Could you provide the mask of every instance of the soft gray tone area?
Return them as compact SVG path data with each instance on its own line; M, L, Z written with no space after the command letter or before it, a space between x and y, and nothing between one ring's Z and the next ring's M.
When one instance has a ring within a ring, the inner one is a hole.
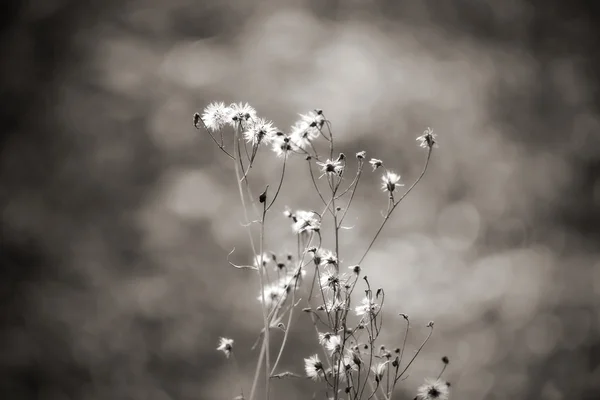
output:
M304 112L321 107L333 124L338 149L350 155L360 150L383 160L409 183L419 175L425 155L414 140L429 125L440 139L426 178L400 207L362 267L374 286L387 290L386 342L393 348L400 343L402 325L397 312L409 313L414 323L409 350L419 345L428 320L436 320L436 332L396 398L412 399L422 377L437 374L441 355L451 357L447 375L454 399L593 399L600 390L600 257L600 124L598 89L597 6L585 1L356 1L224 1L156 0L98 1L40 0L8 3L1 35L0 117L4 129L0 157L1 242L0 397L12 400L115 399L231 399L237 394L232 383L250 386L257 351L249 351L262 325L256 276L230 268L225 259L233 247L238 264L251 261L232 166L204 132L193 129L191 116L212 101L247 101L284 131ZM343 232L341 258L350 262L358 258L376 229L387 199L379 190L379 176L367 173ZM302 163L291 163L289 178L275 208L312 208L319 204ZM299 312L281 368L302 373L304 358L314 353L317 343L307 317ZM296 250L288 221L277 213L268 230L269 250L284 252ZM272 398L308 399L316 386L304 380L275 381ZM280 163L266 151L253 172L256 182L277 182ZM223 355L215 350L220 336L234 337L241 378L235 375Z

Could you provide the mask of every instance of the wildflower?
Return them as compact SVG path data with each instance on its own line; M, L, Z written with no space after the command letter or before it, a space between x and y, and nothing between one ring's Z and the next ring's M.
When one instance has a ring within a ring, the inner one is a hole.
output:
M369 162L372 166L374 171L379 168L383 166L383 161L379 159L372 158Z
M328 372L328 376L333 377L338 377L340 381L346 381L347 377L347 371L351 370L351 365L344 362L344 358L340 360L336 360L333 364L332 368L328 369L327 374Z
M340 284L340 278L334 268L327 268L322 274L320 282L322 289L326 290L330 289L335 291L339 288Z
M295 144L301 148L305 149L310 145L311 141L315 139L319 136L320 132L316 129L312 127L307 123L303 121L298 121L292 126L290 135L289 135L294 144Z
M320 265L325 266L330 265L337 266L338 264L338 259L336 255L332 252L328 250L322 250L320 254Z
M270 143L276 136L277 128L273 127L273 123L262 118L258 118L255 122L249 121L246 125L246 129L243 134L247 142L257 145L262 142L266 143Z
M266 252L261 255L259 254L255 256L254 261L254 266L257 268L262 265L262 267L266 267L272 258L266 253Z
M318 338L319 344L324 345L329 341L332 336L332 334L328 332L324 333L319 332L318 334Z
M444 382L440 380L426 379L424 384L418 388L417 394L417 398L421 400L447 400L449 396L449 392L448 385Z
M255 121L257 117L255 109L248 104L238 103L239 104L233 103L229 107L231 111L229 115L229 122L234 128L238 128L247 129L253 121Z
M323 365L318 356L319 355L315 355L308 358L304 359L305 363L305 367L306 375L310 378L314 380L319 380L324 375Z
M318 165L321 166L321 170L322 174L321 177L327 174L341 176L343 172L344 168L343 163L339 160L332 161L332 160L327 159L326 162L317 162Z
M219 347L218 345L217 350L222 351L228 359L231 353L232 353L234 340L233 339L223 338L224 337L220 338Z
M325 122L325 119L323 115L322 110L314 110L316 111L311 111L307 114L300 114L301 120L312 128L316 128L318 131L322 128Z
M320 221L317 213L310 211L304 211L300 210L296 212L295 217L294 223L292 227L295 233L299 234L303 232L316 231L320 231Z
M370 298L366 297L361 300L361 305L355 307L355 311L358 317L366 314L369 313L375 313L380 308L379 304L374 303Z
M295 214L293 214L291 210L287 207L286 207L283 213L286 218L295 218Z
M424 132L423 135L420 136L415 140L420 141L420 147L425 148L427 148L438 147L436 141L437 135L433 133L432 129L428 127Z
M398 186L403 186L405 185L399 183L400 179L400 175L397 174L389 171L387 171L382 177L382 189L383 191L387 191L391 194L392 193L396 190Z
M386 369L387 369L388 361L386 361L382 363L379 363L371 367L372 370L375 376L375 381L377 382L381 382L385 373Z
M335 312L342 311L346 309L346 302L338 298L334 298L332 299L326 299L325 304L321 307L322 311L323 309L327 312Z
M340 351L342 347L341 339L339 335L332 335L324 344L325 348L329 351L331 355Z
M358 265L356 265L354 266L347 267L352 270L354 274L359 275L361 271L361 267Z
M220 130L229 120L232 111L228 106L227 108L223 102L213 102L206 107L201 118L205 126L210 130L214 132ZM194 121L197 126L197 118L195 117Z
M295 150L294 144L290 141L290 137L286 136L276 136L273 140L272 149L278 157L282 157L286 155L290 152Z
M277 305L281 303L283 298L287 295L287 287L279 282L274 284L269 285L264 288L264 296L265 305L269 308ZM262 302L264 297L260 295L256 298Z
M348 351L348 355L347 356L352 362L355 366L353 369L359 366L363 363L362 359L360 357L360 353L357 345L350 351Z

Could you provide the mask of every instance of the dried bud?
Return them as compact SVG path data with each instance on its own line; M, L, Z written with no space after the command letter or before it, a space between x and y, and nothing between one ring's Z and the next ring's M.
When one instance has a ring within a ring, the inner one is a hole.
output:
M310 312L313 310L309 307L305 308L303 308L302 311L305 312Z
M361 151L357 153L356 152L356 157L357 159L361 159L361 160L365 158L366 154L366 151Z
M434 321L430 321L426 326L427 327L433 328L434 324Z
M267 193L268 189L269 186L267 184L267 186L264 191L264 192L260 194L259 199L260 204L265 203L267 197Z
M399 313L399 315L403 317L404 319L408 321L409 320L409 316L407 314L403 313Z
M199 124L201 117L199 113L197 112L195 112L193 118L193 124L196 129L199 129Z
M443 356L441 360L442 360L443 363L447 365L448 363L449 365L449 358L447 356Z

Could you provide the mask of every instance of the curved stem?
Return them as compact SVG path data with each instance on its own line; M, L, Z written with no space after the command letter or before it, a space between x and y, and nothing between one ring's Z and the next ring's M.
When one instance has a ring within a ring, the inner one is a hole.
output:
M425 174L426 170L427 170L432 151L432 148L429 148L427 158L423 170L418 178L409 188L398 200L393 202L393 205L386 214L383 221L369 245L358 263L360 265L364 260L383 229L386 223L395 209L400 203L412 190L421 180Z
M269 210L276 200L281 189L284 179L286 169L287 157L287 153L285 153L281 177L277 190L274 196L272 201L270 203L266 208L266 211L270 211Z

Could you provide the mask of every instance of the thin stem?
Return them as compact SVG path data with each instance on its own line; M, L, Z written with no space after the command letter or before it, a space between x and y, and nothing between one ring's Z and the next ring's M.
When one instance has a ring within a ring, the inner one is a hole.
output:
M262 309L265 328L265 335L263 341L263 349L261 349L261 354L258 361L255 376L256 377L259 372L262 361L262 351L266 351L267 365L267 369L269 364L268 356L269 334L269 327L267 317L267 313L264 289L264 272L262 266L259 265L260 286L262 301ZM242 187L242 183L240 179L240 172L237 161L234 158L234 163L238 188L246 223L249 225L249 221L247 208ZM253 253L256 254L256 248L251 230L247 229ZM239 137L240 129L235 129L234 147L237 143L238 154L240 154L239 143ZM257 382L255 378L251 391L250 400L252 400L256 389ZM267 395L268 397L269 380L267 374ZM261 249L260 253L262 258L262 233L261 231Z
M264 342L265 340L265 373L266 399L269 400L270 384L270 349L269 345L270 331L270 325L266 308L266 303L263 309L263 316L265 327ZM263 205L263 210L260 227L260 244L261 264L264 250L264 242L265 230L266 202ZM264 286L264 274L263 268L259 268L262 289L262 300L265 301Z
M428 341L432 335L433 331L433 326L430 326L430 331L427 337L423 342L415 354L407 365L401 373L395 378L395 382L397 382L408 369L410 366L414 361L420 352Z
M272 200L266 208L266 211L270 211L269 210L276 200L281 189L284 179L286 169L287 157L287 153L285 153L284 158L281 177L277 190Z
M281 346L277 357L274 363L269 375L273 375L280 360L282 354L284 350L290 328L292 318L293 314L295 299L295 293L298 280L299 279L295 278L295 282L292 294L292 306L289 313L288 320L285 331ZM300 268L297 272L300 273Z
M397 201L393 202L393 205L386 214L380 226L365 252L358 263L360 265L364 260L368 254L384 227L386 223L395 209L400 203L412 190L421 180L425 174L428 166L432 151L432 148L429 148L427 158L423 169L419 177L401 197Z
M220 129L221 135L221 143L218 142L214 137L211 132L202 119L201 117L200 119L205 129L209 134L214 143L218 146L220 150L224 152L227 156L233 160L235 160L235 157L230 154L227 150L226 151L223 144L222 133Z

